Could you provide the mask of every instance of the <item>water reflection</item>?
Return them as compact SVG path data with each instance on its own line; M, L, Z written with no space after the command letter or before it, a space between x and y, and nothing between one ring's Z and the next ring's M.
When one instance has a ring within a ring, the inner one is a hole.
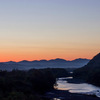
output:
M100 90L100 88L90 84L86 83L74 84L76 83L68 83L67 79L74 79L72 77L68 77L66 78L60 78L57 80L57 84L55 88L59 90L67 90L71 93L84 93L98 90L99 88ZM58 100L57 98L56 100Z
M50 99L53 100L62 100L58 98L52 98L54 99Z

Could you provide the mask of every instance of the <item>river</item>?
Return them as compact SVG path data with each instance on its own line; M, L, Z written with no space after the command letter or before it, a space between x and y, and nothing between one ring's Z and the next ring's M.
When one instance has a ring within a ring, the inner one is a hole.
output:
M55 89L52 91L46 93L45 97L50 99L45 99L48 100L100 100L100 87L95 86L91 84L89 84L85 82L82 80L77 79L73 79L73 77L65 77L61 78L57 78L56 83L54 86ZM89 95L91 96L88 96Z
M92 95L93 94L94 96L94 92L96 92L98 90L100 90L100 87L95 86L91 84L86 83L81 81L82 82L73 82L74 78L73 80L73 77L66 77L62 78L58 78L56 83L58 84L54 87L58 90L67 90L71 93L75 93L88 94ZM70 79L70 83L69 81Z

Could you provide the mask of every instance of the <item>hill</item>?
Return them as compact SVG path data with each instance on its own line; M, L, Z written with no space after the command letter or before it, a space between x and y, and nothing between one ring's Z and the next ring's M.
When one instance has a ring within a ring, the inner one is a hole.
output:
M100 86L100 53L98 54L94 57L93 58L93 59L89 61L89 63L85 66L81 68L75 70L74 73L74 78L80 78L86 80L86 81L95 85L96 85Z

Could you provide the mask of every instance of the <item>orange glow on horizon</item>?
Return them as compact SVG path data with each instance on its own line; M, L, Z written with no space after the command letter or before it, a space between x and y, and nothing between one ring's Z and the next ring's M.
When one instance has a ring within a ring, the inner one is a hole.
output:
M71 48L71 47L64 48L65 46L62 47L62 48L58 47L60 48L56 47L54 48L50 47L44 48L46 47L34 48L27 48L29 47L21 48L16 48L18 47L12 48L8 48L8 47L5 49L1 49L0 52L0 62L14 61L18 62L19 61L26 60L30 61L37 60L45 59L47 60L59 58L67 60L73 60L79 58L83 58L92 59L95 55L99 53L99 49L96 50L95 48L93 49L89 48L85 47L87 48L82 48L81 46L79 47L75 47Z
M56 55L58 54L52 54L52 56L49 52L49 54L45 54L41 53L43 54L14 54L10 55L12 54L7 54L5 55L1 54L0 61L1 62L14 61L18 62L19 61L26 60L31 61L36 60L40 60L44 59L47 60L59 58L67 60L73 60L79 58L85 58L90 59L94 58L92 57L96 55L91 54L62 54Z

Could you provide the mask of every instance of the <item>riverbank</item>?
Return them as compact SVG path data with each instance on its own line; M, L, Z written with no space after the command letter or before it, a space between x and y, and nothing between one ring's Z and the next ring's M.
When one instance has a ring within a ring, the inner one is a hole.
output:
M87 91L89 88L91 91L92 88L95 89L93 88L97 89L95 87L89 84L84 83L84 81L82 80L74 79L71 77L67 77L63 78L59 78L57 81L57 87L53 90L49 92L48 92L43 96L48 99L45 100L100 100L100 98L96 97L96 95L91 95L81 94L81 92L80 93L80 94L76 92L77 93L73 92L69 92L69 90L74 91L78 91L76 90L81 91L84 92L82 91Z
M44 95L44 96L46 99L47 100L57 100L58 99L59 100L100 100L100 98L99 98L95 96L86 95L74 93L69 93L68 91L62 90L53 90L49 92ZM54 98L58 98L56 99L52 99Z

